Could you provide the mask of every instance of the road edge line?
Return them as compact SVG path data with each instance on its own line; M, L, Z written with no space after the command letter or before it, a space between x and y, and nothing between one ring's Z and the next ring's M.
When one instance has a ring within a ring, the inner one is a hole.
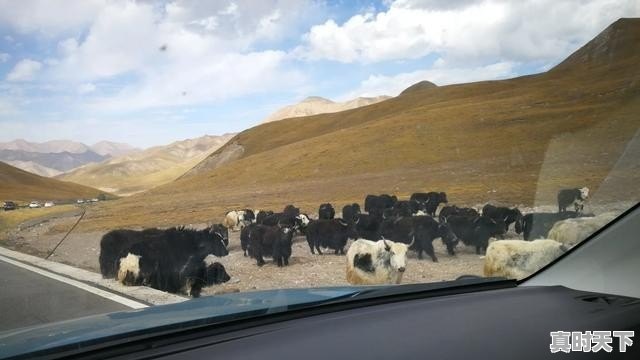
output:
M88 292L134 309L140 309L148 307L148 305L124 297L95 287L73 279L65 277L31 265L26 264L16 260L0 255L0 261L2 261L18 267L66 284L73 286Z
M169 293L143 286L125 286L112 279L104 279L100 274L55 261L42 259L42 258L12 250L0 246L0 256L19 262L50 273L96 287L106 289L101 291L113 291L120 296L152 305L161 305L177 303L188 300L188 298L175 294Z

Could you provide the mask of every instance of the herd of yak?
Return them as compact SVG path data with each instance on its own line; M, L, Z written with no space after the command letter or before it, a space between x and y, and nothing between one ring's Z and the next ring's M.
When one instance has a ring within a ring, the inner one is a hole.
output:
M516 233L528 240L544 237L557 221L582 216L583 203L588 196L588 188L561 190L558 194L558 213L531 213L523 215L517 208L499 207L487 203L480 211L471 208L449 205L446 192L414 193L409 200L400 200L394 195L367 195L363 209L356 203L343 206L340 218L336 217L336 211L329 202L319 206L317 219L313 219L292 205L287 205L282 212L248 209L228 211L223 222L202 230L180 228L135 230L115 230L105 234L101 242L100 265L104 278L114 278L126 285L145 285L165 291L180 292L197 297L203 287L228 281L230 277L222 265L214 258L228 255L228 230L240 231L241 247L245 255L254 258L259 266L265 265L264 257L271 257L277 266L287 266L292 252L292 242L295 232L305 235L311 252L321 254L323 249L331 249L336 254L344 254L348 239L384 240L389 242L408 244L421 260L424 252L437 263L432 242L437 238L441 239L450 255L454 255L458 241L474 247L477 254L483 254L487 249L490 238L500 238L513 226ZM566 211L572 205L574 211Z

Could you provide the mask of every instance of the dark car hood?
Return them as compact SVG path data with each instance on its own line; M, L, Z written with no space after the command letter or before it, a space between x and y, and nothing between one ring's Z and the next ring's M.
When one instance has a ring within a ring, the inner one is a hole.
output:
M180 303L86 317L72 320L14 330L0 333L0 358L11 357L66 346L82 347L111 339L140 335L151 332L175 330L177 328L220 323L240 318L281 312L351 296L361 291L362 287L332 287L328 288L272 290L219 295L190 300Z

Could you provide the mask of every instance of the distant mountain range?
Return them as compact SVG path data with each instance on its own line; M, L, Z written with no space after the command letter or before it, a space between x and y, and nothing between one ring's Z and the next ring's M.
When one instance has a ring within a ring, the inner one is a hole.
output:
M55 153L48 153L32 152L20 150L0 150L0 160L9 163L31 162L47 168L63 172L68 171L91 162L100 162L108 158L108 156L104 156L90 150L80 153L74 153L66 151Z
M177 178L227 142L236 134L226 134L219 136L206 135L201 137L179 141L163 146L158 146L122 156L114 157L97 164L89 164L59 176L60 179L97 188L112 193L120 195L128 195L146 190L171 181Z
M360 97L344 102L335 102L325 98L316 96L311 96L296 104L283 107L267 117L260 123L266 123L280 120L288 118L300 117L328 113L333 113L357 108L377 103L392 98L389 96L367 97Z
M107 141L102 141L90 146L78 142L66 140L54 140L41 143L31 142L21 139L0 143L0 160L19 168L43 176L55 176L86 164L100 162L112 157L126 155L140 150L127 144Z
M136 151L140 150L127 144L107 141L102 141L90 146L80 142L65 140L53 140L41 143L35 142L30 142L23 139L18 139L8 142L0 142L0 150L19 150L28 152L43 153L60 153L64 152L75 153L83 153L88 151L92 151L103 156L117 156Z
M100 141L90 147L92 151L104 156L108 156L115 157L125 155L136 152L141 151L141 150L130 145L125 143L114 142L106 141Z

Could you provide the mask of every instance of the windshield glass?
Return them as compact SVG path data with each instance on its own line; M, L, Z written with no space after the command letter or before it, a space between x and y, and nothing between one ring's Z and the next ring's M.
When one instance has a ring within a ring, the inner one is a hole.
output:
M530 276L640 201L640 10L635 1L506 2L489 0L452 2L403 0L362 2L292 1L136 1L2 2L0 18L0 212L0 332L87 316L259 290L442 282L467 276L521 279Z

